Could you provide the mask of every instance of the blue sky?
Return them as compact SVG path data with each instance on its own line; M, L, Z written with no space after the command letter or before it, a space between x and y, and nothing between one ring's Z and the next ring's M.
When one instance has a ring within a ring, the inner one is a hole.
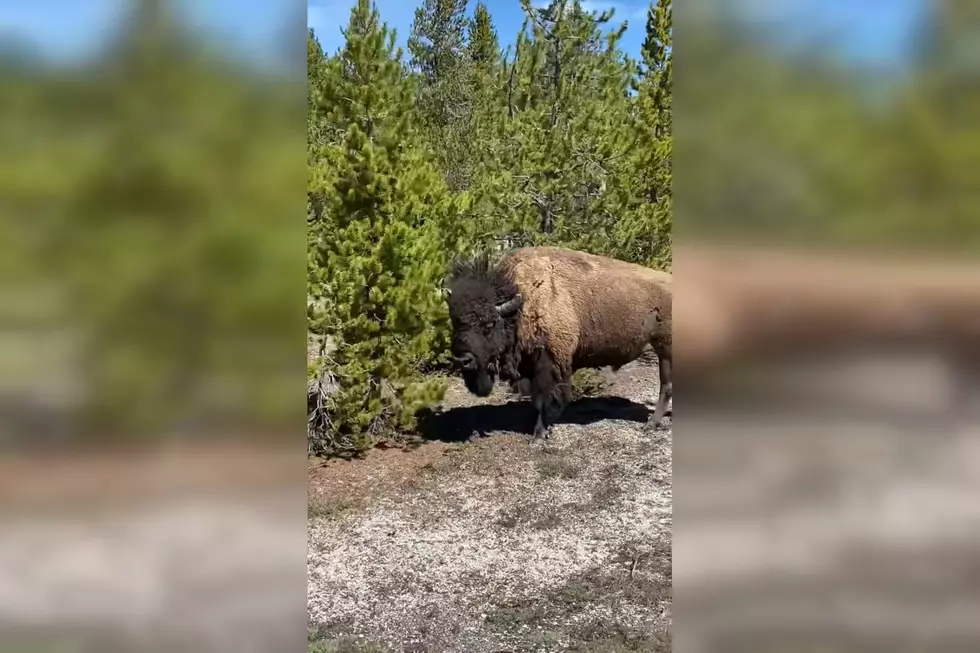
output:
M849 59L888 67L901 59L909 26L914 23L927 0L737 0L748 8L753 20L769 25L768 32L786 42L828 31L842 39L835 51ZM326 51L332 53L341 45L340 27L346 25L354 0L178 0L193 21L217 36L221 36L260 56L272 50L274 39L281 38L287 21L307 7L308 24L315 29ZM43 54L59 60L76 60L103 44L127 5L129 0L9 0L0 2L0 39L13 35L35 43ZM615 21L628 20L629 26L622 46L636 57L642 41L647 3L642 0L583 0L588 9L616 8ZM523 19L519 0L486 0L504 45L512 43ZM398 30L398 44L405 45L418 0L376 0L382 19Z
M308 0L308 25L314 29L326 52L333 53L342 43L341 27L346 26L351 8L356 4L356 0ZM626 19L631 27L625 36L624 47L629 51L638 52L643 39L643 30L648 3L631 0L583 0L583 6L589 9L599 10L615 8L615 23ZM522 24L524 15L519 0L485 0L499 35L503 47L513 43ZM397 30L398 44L404 48L410 31L415 9L422 1L404 2L400 0L375 0L382 20ZM469 10L471 15L477 0L471 0Z
M0 0L0 38L13 36L33 43L44 57L59 61L78 61L99 48L109 37L131 2L127 0ZM305 0L175 0L176 5L197 25L213 36L236 44L253 53L261 55L273 51L275 39L280 39L289 20L300 16L305 6ZM296 29L298 39L305 37Z
M780 41L791 43L826 32L834 33L840 40L834 51L845 60L878 67L892 67L901 61L908 41L907 34L910 27L922 16L921 11L929 0L739 0L739 4L745 6L753 22L771 26L768 31ZM341 27L347 25L350 10L357 0L308 0L308 23L316 32L326 52L333 53L342 43ZM638 57L644 34L646 10L650 3L640 0L583 0L583 5L592 10L615 9L614 22L626 20L629 26L621 44L633 56ZM504 46L512 43L523 21L523 15L519 0L485 0ZM399 0L375 0L382 19L397 30L399 44L404 47L418 3ZM476 1L471 0L470 12Z

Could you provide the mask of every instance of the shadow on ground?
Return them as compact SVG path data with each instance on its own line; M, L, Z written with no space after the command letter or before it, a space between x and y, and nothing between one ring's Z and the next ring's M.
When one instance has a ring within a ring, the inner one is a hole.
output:
M536 413L531 401L512 400L505 404L456 407L443 412L423 411L419 417L419 433L423 439L428 441L461 442L469 440L475 434L481 437L493 432L509 432L531 435L536 419ZM581 398L567 406L556 423L586 425L609 419L646 423L652 411L647 406L616 396Z

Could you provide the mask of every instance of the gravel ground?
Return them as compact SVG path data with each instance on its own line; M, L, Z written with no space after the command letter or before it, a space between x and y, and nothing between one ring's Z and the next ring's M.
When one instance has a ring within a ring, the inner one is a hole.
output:
M980 425L973 419L956 418L949 412L950 380L931 358L905 355L825 364L832 377L823 376L817 366L796 366L792 374L808 382L791 406L767 392L756 407L744 400L736 410L685 405L683 436L673 452L679 487L676 508L683 519L676 531L675 583L680 596L673 626L678 651L756 653L814 651L911 653L915 651L980 651L980 493Z
M530 444L524 432L534 419L528 404L499 393L481 402L454 381L442 408L424 422L423 431L429 441L410 451L382 450L355 461L333 461L312 466L308 563L311 650L464 652L535 651L670 651L671 591L671 437L669 422L654 433L642 427L657 393L656 366L636 364L622 368L602 397L577 401L546 443Z
M177 454L126 453L76 458L0 458L0 635L3 650L96 653L191 650L211 653L288 650L303 646L305 568L302 564L304 457L302 449L266 448L251 450L226 443L203 452L197 445Z

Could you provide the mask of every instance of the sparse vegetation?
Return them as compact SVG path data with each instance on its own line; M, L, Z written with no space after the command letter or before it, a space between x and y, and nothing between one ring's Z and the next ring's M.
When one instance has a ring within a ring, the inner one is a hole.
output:
M343 514L356 508L360 502L358 499L351 497L332 497L326 498L318 496L313 496L308 499L308 518L312 519L317 518L335 518Z
M351 492L370 497L364 505L339 513L325 510L310 521L310 618L331 619L330 636L335 639L361 632L395 650L538 651L669 651L670 606L672 593L670 535L657 526L669 518L670 431L650 439L640 422L611 422L599 415L592 424L563 426L545 447L531 447L519 433L497 433L466 444L430 443L410 452L397 449L377 450L354 462L336 462L327 469L312 467L312 482L324 497L342 498ZM655 390L656 368L629 366L610 391L634 400ZM471 402L456 379L448 396Z
M598 370L588 368L584 368L576 371L572 376L572 391L573 399L578 399L584 397L589 397L600 396L608 389L609 385L607 378Z
M669 634L665 631L652 633L645 629L631 626L618 619L616 614L624 609L657 609L670 599L670 581L653 577L645 570L630 568L624 571L613 566L603 566L590 569L571 578L542 596L514 601L497 606L487 615L486 622L493 627L505 631L515 631L525 627L544 629L550 633L552 639L565 639L568 643L565 650L586 651L670 651ZM611 614L583 619L579 618L599 605L611 606ZM656 559L654 565L664 565L664 560Z
M569 456L551 452L545 452L540 455L536 462L536 466L539 477L543 479L555 478L567 480L576 478L581 470L581 463Z
M596 485L592 491L590 496L589 507L599 509L610 506L622 496L623 490L617 479L619 475L617 465L613 464L604 469L601 474L602 482Z
M351 637L343 637L335 638L319 633L317 628L310 628L308 632L308 653L390 653L389 649L378 644L372 643L361 638Z

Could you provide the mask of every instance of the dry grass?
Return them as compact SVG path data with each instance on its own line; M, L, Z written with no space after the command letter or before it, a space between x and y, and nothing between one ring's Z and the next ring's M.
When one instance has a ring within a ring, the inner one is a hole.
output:
M670 569L671 556L669 536L652 542L641 540L627 542L605 563L576 574L543 595L507 602L494 608L486 617L486 622L493 628L508 634L530 630L546 633L566 650L589 651L670 651L670 639L664 622L652 625L636 615L645 615L655 622L657 616L668 609L672 597Z
M599 370L589 369L583 369L575 372L572 378L572 387L573 397L577 398L599 396L609 391L612 384L608 375Z
M543 479L547 479L551 478L569 480L576 478L580 473L582 469L582 465L571 456L545 451L541 455L536 462L536 467L539 477Z
M382 645L354 637L343 637L335 638L330 636L323 628L311 628L308 633L308 653L388 653L388 649Z
M354 510L363 503L359 500L354 498L330 496L326 497L315 496L308 499L308 519L334 519L338 518L346 512Z
M670 651L671 436L669 430L650 432L644 429L647 404L656 397L656 368L638 365L623 369L609 392L626 399L610 400L608 412L601 401L575 406L546 442L530 444L526 433L489 427L468 442L429 442L412 449L375 451L361 460L313 464L310 475L309 611L311 623L321 625L317 646L377 646L371 650L494 653L501 651ZM499 394L482 403L455 387L447 395L445 410L433 416L430 435L447 423L455 435L466 437L469 426L508 425L508 414L520 411Z

